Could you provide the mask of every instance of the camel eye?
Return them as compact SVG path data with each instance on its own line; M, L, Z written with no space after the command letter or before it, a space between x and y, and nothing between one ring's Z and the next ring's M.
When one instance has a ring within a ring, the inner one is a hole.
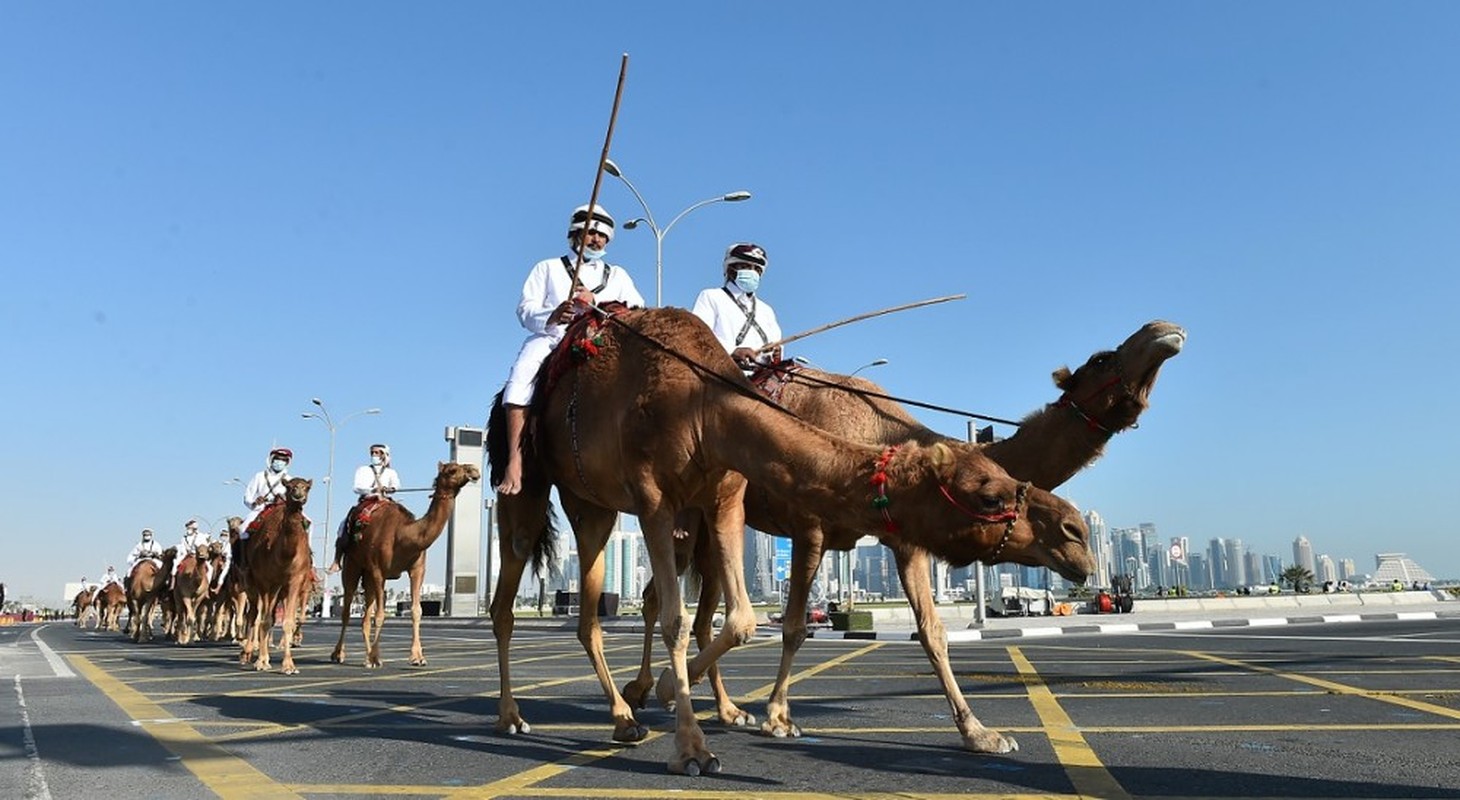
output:
M1104 352L1098 353L1091 357L1090 364L1098 367L1107 365L1113 357L1113 353L1108 351Z
M1002 511L1005 505L1004 498L993 494L979 494L978 499L981 511L986 512L997 512Z

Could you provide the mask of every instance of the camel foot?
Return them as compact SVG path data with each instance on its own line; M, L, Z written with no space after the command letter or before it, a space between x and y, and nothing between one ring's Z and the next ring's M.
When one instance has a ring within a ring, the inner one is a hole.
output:
M761 726L761 733L777 738L798 738L802 736L802 730L789 719L769 720Z
M751 714L733 705L729 705L719 710L718 717L722 724L734 727L747 727L754 726L756 722L755 717Z
M721 772L722 766L718 758L710 753L706 752L697 756L688 756L669 763L669 771L673 774L681 774L691 777L698 777L702 774L717 774Z
M996 731L986 728L963 734L964 749L977 753L1004 754L1019 750L1019 746L1016 740L1011 736L1002 735Z
M341 664L345 663L345 654L343 650L338 648L331 653L330 658L331 662Z
M510 720L506 719L499 719L495 726L497 732L509 735L530 734L531 730L529 723L519 717Z
M281 666L280 674L289 675L296 675L300 673L300 671L292 660L283 662Z
M633 719L617 720L612 740L621 743L638 743L647 737L649 729Z
M271 663L261 660L254 662L254 670L260 672L271 671Z
M649 690L651 686L650 682L636 679L625 684L621 693L626 703L634 710L640 710L646 707Z
M378 659L368 659L364 662L364 667L367 669L380 669L383 663Z
M428 663L426 658L423 656L416 656L411 658L409 662L410 666L424 666Z

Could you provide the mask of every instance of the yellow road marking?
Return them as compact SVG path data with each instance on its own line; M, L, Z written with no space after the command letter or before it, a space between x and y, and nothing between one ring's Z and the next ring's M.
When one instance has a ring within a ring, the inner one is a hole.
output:
M1007 651L1020 675L1026 679L1026 691L1052 745L1056 756L1077 792L1081 795L1118 800L1131 797L1103 765L1072 720L1059 704L1054 695L1018 647L1010 646Z
M788 686L864 655L872 652L883 646L885 642L873 642L873 643L793 674L788 679ZM770 682L736 699L745 702L768 698L775 686L775 682Z
M227 800L237 800L300 797L280 783L276 782L244 760L232 755L186 723L172 722L165 725L140 725L157 741L180 758L183 765L214 793ZM133 720L172 719L174 715L94 665L85 656L73 655L68 658L75 670L95 685L114 702Z
M1424 702L1395 694L1363 689L1298 673L1288 672L1274 668L1194 651L1184 651L1190 656L1230 666L1266 674L1322 688L1328 691L1338 694L1368 698L1443 717L1460 720L1460 710Z

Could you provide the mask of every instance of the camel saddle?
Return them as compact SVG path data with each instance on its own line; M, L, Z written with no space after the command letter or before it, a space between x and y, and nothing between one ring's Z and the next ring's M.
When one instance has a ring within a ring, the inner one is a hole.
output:
M799 370L800 365L791 360L784 360L777 362L758 365L749 378L750 382L766 397L779 404L785 386L791 382L793 373Z
M263 522L271 515L277 513L282 513L285 502L280 499L265 506L258 516L248 525L246 532L250 536L258 532L262 527ZM308 522L306 519L306 527L308 527Z
M373 495L364 497L347 513L346 528L352 541L358 540L359 531L365 527L371 520L375 512L389 503L394 503L395 501Z
M628 310L628 306L620 302L610 301L598 307L605 314L583 313L570 322L563 337L548 357L541 372L534 391L534 397L546 397L561 377L575 367L595 357L605 342L607 317Z

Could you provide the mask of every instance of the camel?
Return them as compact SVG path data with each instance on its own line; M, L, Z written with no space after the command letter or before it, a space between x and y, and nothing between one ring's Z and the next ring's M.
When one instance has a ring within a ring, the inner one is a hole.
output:
M1185 330L1168 322L1152 321L1133 333L1116 350L1096 352L1074 373L1064 366L1052 374L1061 394L1057 400L1025 418L1014 436L987 446L983 452L1014 476L1051 491L1099 457L1106 443L1115 433L1135 426L1165 361L1179 352L1185 340ZM767 704L767 719L761 731L774 737L799 736L803 733L790 717L788 694L792 660L807 636L805 610L812 582L826 550L851 550L868 531L831 529L752 483L746 493L746 522L755 529L794 540L788 601L783 623L783 652L778 678ZM926 444L952 440L921 425L870 381L806 369L788 372L780 400L793 414L826 430L859 441L888 444L911 439ZM928 553L917 548L893 547L896 564L915 620L918 637L940 681L967 749L980 752L991 745L998 753L1017 749L1017 741L1008 736L1000 743L967 722L972 716L950 667L945 628L936 613L929 577ZM644 592L645 644L639 675L624 687L623 696L640 708L654 682L650 668L651 620L658 604L650 585ZM703 644L709 640L711 617L719 597L711 574L701 585L701 605L695 618L695 638ZM754 717L738 709L729 699L716 673L710 675L723 723L754 724Z
M212 573L209 562L216 556L221 560L221 553L214 544L210 544L205 551L185 556L174 579L172 593L174 609L174 631L177 644L188 645L198 634L204 604L208 597Z
M73 597L73 611L75 618L74 626L84 628L86 619L94 613L92 608L95 590L84 587Z
M370 669L381 667L379 639L385 616L384 603L385 581L397 578L404 572L409 574L411 597L412 640L409 664L415 667L427 664L420 641L421 595L427 551L440 535L454 511L457 495L466 484L480 479L480 470L474 465L438 461L438 474L434 481L430 504L424 517L417 519L406 507L394 502L382 502L358 534L357 540L345 550L342 562L343 597L339 639L330 659L338 664L345 661L345 639L352 600L363 581L364 603L362 630L365 642L365 668ZM346 520L355 519L354 512Z
M98 625L100 629L116 632L120 630L119 622L121 610L126 604L125 592L120 584L110 583L96 592L95 604L99 614L99 620Z
M240 664L252 663L257 671L270 671L270 631L274 623L274 608L282 599L284 607L281 673L288 675L298 674L292 652L297 607L300 601L300 593L312 570L307 521L303 511L313 482L303 478L290 478L285 483L285 499L260 515L257 527L243 543L242 550L247 563L245 582L247 597L248 632L240 652Z
M176 547L168 547L159 561L144 558L134 565L126 582L127 600L129 612L129 631L134 642L150 641L153 637L152 618L164 593L167 577L170 573L177 551Z
M708 749L690 702L690 670L702 671L733 647L748 640L755 629L741 564L746 479L792 497L831 524L857 529L882 528L887 541L924 548L956 565L1000 557L1047 565L1080 579L1093 567L1083 523L1074 507L1042 490L1014 480L972 445L912 442L886 447L849 442L795 419L757 394L700 319L679 308L621 312L594 336L567 338L592 356L534 398L536 452L520 494L499 496L503 568L492 607L502 683L497 729L512 733L527 728L511 695L507 666L513 599L527 557L550 532L548 490L554 484L577 539L581 570L580 599L585 610L596 606L604 578L603 547L618 511L639 516L661 605L659 623L670 657L676 720L675 752L668 765L672 773L719 772L720 762ZM726 621L717 639L687 662L688 631L677 580L674 530L677 513L695 507L705 512L717 577L726 594ZM602 638L595 614L582 615L578 632L613 710L616 741L637 741L647 734L613 684L602 656ZM488 435L493 469L500 472L505 450L500 399L494 406ZM557 359L549 358L538 384L549 383Z

